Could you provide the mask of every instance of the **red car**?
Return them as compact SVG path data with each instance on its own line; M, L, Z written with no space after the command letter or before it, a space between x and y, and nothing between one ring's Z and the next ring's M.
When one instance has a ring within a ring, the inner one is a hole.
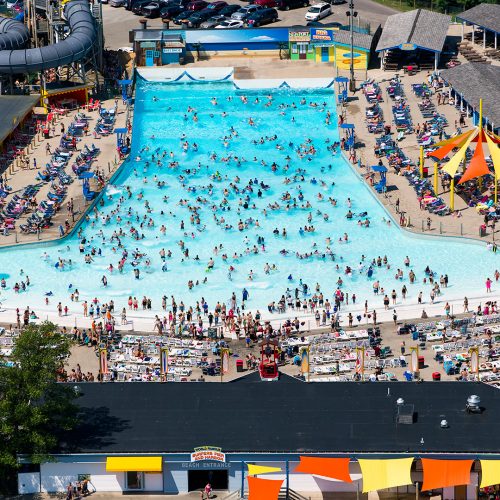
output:
M194 0L188 4L186 10L194 12L202 10L207 7L208 3L206 1L202 0Z
M255 0L254 3L254 4L262 6L263 8L267 8L276 7L277 3L276 4L276 0Z

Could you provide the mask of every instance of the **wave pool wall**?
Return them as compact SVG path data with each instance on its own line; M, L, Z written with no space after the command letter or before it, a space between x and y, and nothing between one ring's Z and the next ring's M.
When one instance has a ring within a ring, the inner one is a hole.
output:
M62 41L45 47L26 49L18 49L0 50L0 74L12 74L36 72L69 64L80 60L86 56L95 43L97 36L94 20L91 13L88 1L84 0L73 0L64 6L64 13L70 29L70 35ZM12 38L11 31L19 31L19 26L10 24L7 30L0 34L0 48L2 48L4 37Z

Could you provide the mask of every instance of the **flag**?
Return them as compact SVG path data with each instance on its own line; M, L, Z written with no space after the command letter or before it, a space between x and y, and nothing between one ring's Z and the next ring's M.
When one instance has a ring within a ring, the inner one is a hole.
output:
M357 346L356 351L356 364L355 369L356 373L361 374L365 373L364 372L364 351L365 351L364 347L358 348Z
M301 350L301 365L300 370L302 374L309 374L310 369L309 358L309 348L305 347L304 346Z
M168 348L166 347L162 347L160 351L160 371L161 375L166 376L168 372Z
M410 366L410 370L413 374L414 373L419 371L418 354L418 347L412 347L411 350Z
M107 354L107 349L100 349L100 358L99 369L101 374L106 374L108 373Z
M226 375L229 371L229 349L225 348L221 350L222 363L222 373Z
M478 348L471 348L470 351L470 367L471 373L478 374L479 370L479 355Z

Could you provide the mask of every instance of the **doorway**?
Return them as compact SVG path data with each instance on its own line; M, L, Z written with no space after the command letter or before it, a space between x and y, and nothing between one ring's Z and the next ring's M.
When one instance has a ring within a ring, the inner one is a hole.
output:
M197 491L204 489L207 483L211 484L213 490L228 490L228 470L222 469L212 470L209 469L205 470L188 470L188 491Z
M307 59L307 57L308 43L298 43L299 57L299 59Z
M324 62L328 62L329 60L329 47L327 46L325 47L321 47L321 61Z

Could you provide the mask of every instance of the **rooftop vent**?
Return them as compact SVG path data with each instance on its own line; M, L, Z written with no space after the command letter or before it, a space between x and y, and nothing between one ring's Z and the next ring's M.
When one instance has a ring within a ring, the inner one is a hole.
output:
M401 398L398 398L396 402L398 406L399 405L403 405L404 403L404 399L400 397Z
M396 423L401 424L410 425L414 423L414 404L399 404L397 410L397 414Z
M441 428L445 429L449 427L447 420L443 419L442 421L441 419L440 426Z
M466 407L466 411L469 413L481 413L481 409L480 404L481 401L479 396L477 395L472 395L468 397Z

